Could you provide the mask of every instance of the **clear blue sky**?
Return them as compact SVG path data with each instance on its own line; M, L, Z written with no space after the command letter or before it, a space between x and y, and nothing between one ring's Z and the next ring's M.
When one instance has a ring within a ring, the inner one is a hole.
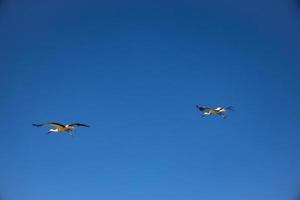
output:
M89 199L120 200L287 200L295 198L300 191L300 89L300 7L295 0L214 1L170 1L121 1L63 0L41 1L2 0L0 4L0 111L0 193L4 200L76 200ZM90 124L91 128L81 128L74 139L65 135L45 135L47 128L34 128L31 123L57 122L64 123L80 122ZM196 103L211 106L233 106L237 109L225 120L215 117L202 119L195 108Z

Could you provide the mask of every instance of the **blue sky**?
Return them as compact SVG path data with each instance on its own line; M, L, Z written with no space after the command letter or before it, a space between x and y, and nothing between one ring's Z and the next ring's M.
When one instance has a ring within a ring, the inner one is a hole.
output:
M294 199L300 192L300 145L299 124L300 100L299 92L300 64L299 56L300 44L300 9L296 1L277 0L231 1L133 1L74 1L68 0L38 1L2 0L0 6L0 89L0 116L2 121L0 131L0 194L4 199L15 200L21 199L28 200L100 199L111 200L197 200L201 199L210 200L228 199L233 200L281 200ZM31 123L57 122L64 123L80 122L90 124L91 128L78 130L75 139L64 135L45 135L47 128L34 128ZM196 103L211 106L233 106L237 109L225 120L215 117L202 119L195 108Z

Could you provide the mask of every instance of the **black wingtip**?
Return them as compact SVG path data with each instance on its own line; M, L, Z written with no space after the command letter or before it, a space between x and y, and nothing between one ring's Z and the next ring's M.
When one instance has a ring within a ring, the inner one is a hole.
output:
M88 127L89 129L90 126L86 124L83 124L77 123L78 126Z
M209 108L205 106L202 106L196 105L196 108L201 111L201 112L206 110L207 109Z
M69 126L77 126L90 127L89 125L80 123L71 123L73 124L69 124Z
M43 125L39 124L31 124L36 127L41 127Z

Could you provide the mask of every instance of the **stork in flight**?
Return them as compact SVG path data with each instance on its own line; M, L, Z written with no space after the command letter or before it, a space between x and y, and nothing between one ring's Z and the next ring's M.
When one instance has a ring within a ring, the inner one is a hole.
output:
M38 127L47 126L51 126L55 128L56 129L50 129L48 132L48 134L53 133L67 133L72 136L73 136L73 133L72 133L75 129L75 127L80 126L85 127L89 127L89 125L87 125L79 123L75 123L67 125L63 125L58 123L47 123L45 124L31 124L34 126Z
M233 111L233 107L231 106L227 107L223 107L211 108L206 106L202 106L196 105L196 108L202 112L203 112L202 118L203 117L210 115L218 115L224 118L228 117L224 114L228 111Z

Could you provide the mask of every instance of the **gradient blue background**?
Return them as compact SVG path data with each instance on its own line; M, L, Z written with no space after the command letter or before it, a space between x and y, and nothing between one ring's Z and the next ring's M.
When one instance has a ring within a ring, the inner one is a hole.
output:
M130 1L55 0L49 1L27 0L1 0L0 5L0 73L0 194L4 200L73 200L92 199L115 200L280 200L295 199L300 191L300 58L300 8L296 0L264 0L196 1L189 0L181 1ZM34 128L31 123L57 122L64 123L80 122L90 124L91 128L78 130L75 139L65 135L45 135L47 128ZM196 103L211 106L233 106L237 109L225 120L213 117L202 119L195 108Z

